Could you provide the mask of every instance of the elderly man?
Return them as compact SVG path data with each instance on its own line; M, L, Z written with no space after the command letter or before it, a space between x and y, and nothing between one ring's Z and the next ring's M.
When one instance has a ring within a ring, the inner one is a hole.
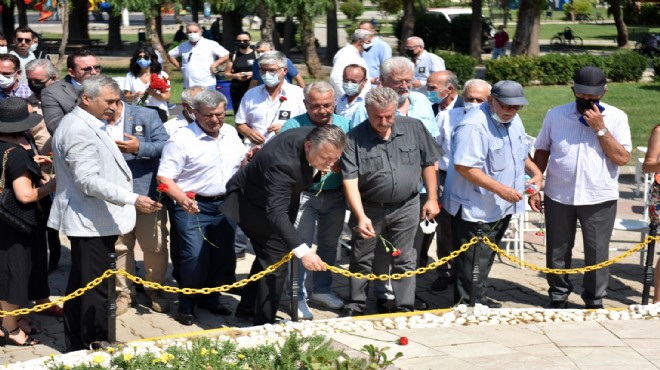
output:
M216 79L215 74L218 73L218 67L227 61L229 57L229 52L223 47L216 42L202 37L202 31L200 27L197 23L188 23L186 26L186 34L189 40L180 44L168 52L167 57L174 67L181 70L183 76L184 88L192 86L201 86L211 89L215 89L216 83ZM181 57L181 63L176 59Z
M19 97L24 99L28 98L31 94L29 87L25 84L20 82L20 78L22 74L19 60L14 54L0 54L0 80L0 99L4 99L10 97Z
M345 93L337 98L335 113L350 120L356 110L364 104L364 96L366 93L365 86L370 83L367 77L367 70L363 66L356 64L349 64L344 68L342 86Z
M393 253L391 260L391 273L399 273L414 270L416 265L416 253L413 247L413 241L420 219L419 192L423 182L428 190L428 199L422 208L421 218L433 219L439 210L436 188L435 164L442 151L418 119L396 116L399 95L391 88L378 88L367 93L366 104L368 118L349 132L349 141L342 157L342 170L345 192L352 214L349 223L353 231L354 240L349 270L354 273L371 273L374 255ZM415 277L392 281L396 311L412 311L414 307ZM365 314L367 280L350 278L350 301L345 307L342 316L353 316Z
M20 78L20 82L24 84L28 83L25 71L25 67L27 63L37 58L30 49L32 45L34 31L27 26L20 26L15 30L14 43L16 49L10 52L10 53L18 57L20 61L20 68L22 72Z
M236 221L251 241L256 257L249 275L258 273L280 260L291 251L299 258L306 269L313 271L322 271L326 269L320 257L312 251L299 232L294 228L293 221L297 212L301 193L312 186L315 172L320 173L331 170L340 157L346 142L346 137L341 128L333 125L326 125L318 127L303 127L289 130L280 134L260 151L248 164L231 179L227 185L228 198L223 207L228 216ZM275 322L287 270L280 268L254 283L248 285L244 288L239 305L236 309L236 317L253 317L253 324L258 325Z
M90 77L100 73L102 68L97 62L96 56L86 49L81 49L71 54L67 57L67 67L68 75L63 79L43 90L42 95L42 103L44 114L44 119L50 133L53 134L64 116L76 107L80 87L83 81Z
M372 84L372 88L378 87L378 77L380 74L380 65L387 59L392 57L392 49L390 45L379 37L374 36L376 33L373 25L371 21L363 21L359 23L358 28L369 31L372 35L372 46L368 53L363 53L362 55L368 67L368 75L372 77L369 82Z
M524 128L517 113L527 102L521 85L517 82L505 80L494 85L486 104L467 113L463 119L454 129L451 140L452 149L443 197L444 208L452 215L452 231L454 250L458 249L477 235L481 226L484 235L496 244L500 242L508 225L511 215L524 212L525 207L522 201L525 188L524 173L529 174L536 189L540 189L542 174L529 157ZM487 279L496 253L484 244L478 244L468 252L460 254L455 260L455 279L454 300L456 304L469 301L471 293L476 295L476 303L498 308L502 305L487 298ZM471 291L473 263L478 263L479 276L475 293ZM474 261L475 249L480 247L478 260Z
M244 143L249 147L261 145L275 136L280 130L284 122L293 117L305 113L304 98L302 88L288 83L284 77L287 73L287 65L286 58L283 53L276 51L262 53L258 60L260 74L264 81L264 85L248 90L243 99L236 115L237 130L245 137Z
M453 130L463 119L468 112L479 108L487 99L490 94L491 86L485 80L473 79L465 82L462 97L465 106L440 111L436 117L437 124L440 132L435 141L443 148L444 154L438 162L438 177L439 195L442 196L446 179L451 153L451 137ZM451 229L451 215L443 208L436 219L438 225L436 232L437 254L438 258L449 256L453 248ZM432 284L432 291L444 291L453 280L453 268L454 263L450 262L441 266L438 270L438 277ZM421 250L421 264L426 265L428 258L428 248Z
M343 96L346 92L343 87L343 75L345 67L350 64L357 64L367 69L368 65L362 55L366 52L370 51L371 46L372 32L361 29L356 29L352 37L351 42L338 51L333 58L333 67L330 74L329 80L330 84L334 87L336 96ZM372 86L366 85L367 92ZM367 79L369 79L369 74L367 70Z
M120 102L113 116L103 128L115 142L122 153L133 175L133 192L155 199L159 198L156 191L156 175L162 150L169 137L155 111L150 109ZM163 284L168 266L168 245L167 214L164 208L159 210L156 217L150 214L137 213L135 227L131 231L120 236L115 245L117 256L117 266L135 275L135 264L134 249L137 241L144 255L144 276L147 281ZM119 274L116 279L117 287L117 316L124 314L133 303L135 294L131 282ZM159 291L145 287L145 293L151 309L155 312L168 312L169 303L161 298Z
M435 72L445 70L445 64L442 58L432 53L428 52L424 49L424 42L420 37L412 36L407 39L405 49L406 55L414 62L414 79L412 83L412 88L419 92L424 93L426 89L427 80L430 75Z
M161 209L161 205L148 197L134 193L131 171L114 141L103 129L107 121L113 118L120 100L120 88L113 79L103 76L97 76L86 80L81 87L79 106L65 116L53 138L53 150L59 190L56 194L48 221L48 226L59 231L68 237L71 243L71 254L72 264L66 291L67 295L84 286L103 274L108 267L108 254L115 252L114 246L118 236L130 232L135 226L136 212L151 213ZM65 340L67 352L100 347L99 341L108 341L107 284L101 284L81 297L64 303Z
M169 136L171 136L181 128L185 127L191 123L194 122L195 118L193 110L193 99L197 94L206 88L199 86L192 86L182 90L181 96L182 112L178 116L171 119L164 123L164 126Z
M246 151L233 127L224 123L227 99L220 92L204 90L195 96L193 103L196 120L176 133L164 147L158 174L158 181L168 187L167 194L174 202L174 219L179 237L180 259L180 286L184 288L214 287L234 282L236 262L233 246L234 242L234 226L220 209L225 199L227 181L239 170ZM177 321L186 326L193 325L195 305L219 315L229 315L232 311L219 302L219 292L208 295L197 296L180 294Z
M299 210L295 225L306 244L312 245L316 233L317 247L317 253L322 260L330 265L334 265L336 260L338 241L343 228L346 208L346 200L342 188L341 174L330 171L319 175L320 179L312 186L301 194ZM305 96L305 104L308 113L295 117L285 123L281 131L299 127L317 127L332 125L340 127L345 134L349 131L349 120L341 116L332 113L335 105L334 88L327 82L318 81L307 85L304 90ZM332 277L330 271L318 271L313 273L313 293L310 300L314 303L322 305L331 309L342 309L343 301L331 291ZM306 302L308 294L305 288L305 282L307 270L300 266L299 270L298 283L300 290L298 298L299 317L312 320L313 316Z
M433 72L428 78L427 83L427 89L426 94L430 102L432 103L433 113L437 116L438 112L448 110L455 108L462 107L463 103L462 97L458 95L458 79L455 73L448 70Z
M290 58L286 58L287 62L287 72L285 76L286 82L292 83L294 80L299 87L304 88L305 84L304 80ZM255 46L255 55L257 58L264 53L269 51L273 51L274 49L271 42L265 41L258 41ZM253 63L252 66L253 77L250 83L250 88L264 84L263 80L259 71L259 67L258 63Z
M606 75L598 67L585 67L575 72L573 90L575 101L549 110L535 143L534 160L542 171L547 169L547 177L544 191L547 234L547 267L560 269L571 268L571 257L575 239L576 225L579 220L582 231L586 265L595 265L608 259L610 240L615 220L619 195L619 168L628 162L632 147L630 130L627 115L619 109L600 101L607 92ZM609 274L606 268L585 273L583 280L583 291L581 295L587 309L603 308L603 299L607 293ZM550 308L565 308L573 286L567 276L548 274ZM541 210L540 195L535 195L530 198L530 204L534 210Z

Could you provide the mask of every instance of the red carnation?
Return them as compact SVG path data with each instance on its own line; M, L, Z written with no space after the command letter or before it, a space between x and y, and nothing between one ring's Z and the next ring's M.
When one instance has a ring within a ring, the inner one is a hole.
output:
M161 77L157 74L155 73L151 75L149 88L163 92L168 90L169 89L169 85L167 81L167 78L163 77Z
M400 346L401 345L408 345L408 338L404 336L400 337L398 342Z
M287 98L285 96L281 96L280 95L279 100L281 103L287 101Z
M189 199L193 199L194 200L196 196L196 193L191 191L189 191L185 193L186 195Z
M163 193L168 191L169 189L168 185L163 183L163 184L158 185L157 190L159 192Z
M397 249L393 251L392 256L395 257L399 256L401 254L401 250Z
M48 156L52 158L53 157L53 153L51 150L49 153L48 151Z

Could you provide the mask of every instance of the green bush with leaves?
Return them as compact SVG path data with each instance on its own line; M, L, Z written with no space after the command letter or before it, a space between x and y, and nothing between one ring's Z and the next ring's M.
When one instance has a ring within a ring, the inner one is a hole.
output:
M527 85L537 78L538 65L537 58L524 55L522 56L497 58L497 60L490 60L486 62L487 71L485 76L487 81L494 83L501 80L513 80L518 82L523 85Z
M573 0L572 3L568 2L563 5L563 10L567 20L570 18L571 7L573 7L575 16L582 15L590 15L593 10L593 5L590 0Z
M630 50L623 51L616 52L610 59L611 61L610 69L606 73L609 79L615 82L625 82L629 81L634 82L639 81L642 77L648 65L649 61L645 56Z
M574 73L581 68L587 66L595 66L601 68L606 74L609 69L609 59L587 54L579 54L569 55L550 53L537 58L537 66L538 70L537 77L542 85L550 85L567 84L572 81Z
M434 52L444 60L446 68L456 74L460 83L462 84L468 80L474 78L475 74L475 67L478 62L476 58L466 55L444 51Z
M660 82L660 57L655 57L651 60L651 64L652 62L654 72L653 79L656 82Z
M359 17L364 13L364 7L359 0L348 0L340 4L340 9L346 16L350 20L354 22Z

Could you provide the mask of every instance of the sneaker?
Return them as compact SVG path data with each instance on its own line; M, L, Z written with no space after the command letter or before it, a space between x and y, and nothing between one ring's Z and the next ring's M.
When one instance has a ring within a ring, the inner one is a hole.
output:
M151 308L154 312L163 313L168 312L170 308L169 302L163 298L159 295L158 291L148 291L144 294L146 294L148 300Z
M125 314L128 310L128 309L131 305L131 300L130 296L122 295L121 295L117 297L116 302L117 309L116 310L116 316L119 316Z
M302 300L303 301L299 300L298 303L298 319L301 320L313 320L313 314L310 310L308 306L306 301Z
M310 299L313 303L321 305L334 310L338 310L342 308L344 304L343 300L333 293L332 292L328 293L316 293L312 294Z

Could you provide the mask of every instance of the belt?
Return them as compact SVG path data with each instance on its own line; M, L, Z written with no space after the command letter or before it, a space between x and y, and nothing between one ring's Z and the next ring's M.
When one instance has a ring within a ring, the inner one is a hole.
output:
M363 204L376 207L397 207L402 205L414 198L417 197L418 193L413 193L411 196L406 199L402 201L396 202L378 202L365 199L362 199Z
M223 194L219 195L210 197L198 195L195 196L195 200L197 201L206 202L213 202L220 201L225 199L225 194Z

